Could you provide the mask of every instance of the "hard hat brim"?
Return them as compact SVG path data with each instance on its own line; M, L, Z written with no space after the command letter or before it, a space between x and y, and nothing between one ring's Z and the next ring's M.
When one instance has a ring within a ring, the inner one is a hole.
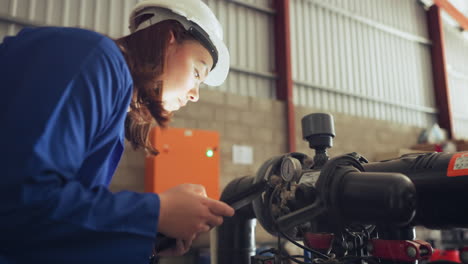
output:
M214 69L210 71L210 72L204 82L206 84L210 86L218 86L222 84L226 79L229 71L230 63L230 57L229 52L226 46L223 41L217 38L212 36L210 39L216 48L218 52L218 61Z

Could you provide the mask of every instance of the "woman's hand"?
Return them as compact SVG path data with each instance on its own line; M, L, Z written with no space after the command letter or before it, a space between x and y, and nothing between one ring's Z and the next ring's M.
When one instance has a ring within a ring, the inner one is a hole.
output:
M191 246L193 241L189 241L178 239L176 240L176 244L174 247L166 249L160 252L155 252L155 254L162 257L179 256L183 255L188 252Z
M166 236L185 241L190 244L196 237L200 233L207 232L214 227L222 224L223 220L223 216L233 216L235 210L223 202L206 197L206 193L205 189L202 185L190 184L183 184L172 188L160 194L160 210L158 228L158 232L165 234Z

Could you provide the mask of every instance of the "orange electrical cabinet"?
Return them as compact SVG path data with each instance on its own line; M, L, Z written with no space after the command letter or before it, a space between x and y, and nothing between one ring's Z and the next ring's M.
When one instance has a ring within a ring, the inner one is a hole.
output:
M150 133L150 138L153 145L157 148L160 153L156 156L150 156L146 158L145 179L145 191L159 193L177 185L187 183L200 184L206 187L208 197L215 199L219 199L219 159L220 155L219 144L219 134L215 131L197 130L193 129L173 128L162 129L158 128L154 128Z

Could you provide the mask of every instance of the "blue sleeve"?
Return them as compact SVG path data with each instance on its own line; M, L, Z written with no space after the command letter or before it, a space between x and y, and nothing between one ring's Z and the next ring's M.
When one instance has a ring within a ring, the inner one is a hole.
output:
M5 112L1 113L2 130L0 136L2 147L0 166L3 171L0 182L0 255L10 256L15 263L147 263L157 230L159 207L159 198L156 194L128 192L111 193L105 186L87 187L76 176L83 164L90 158L89 154L104 149L99 147L115 144L115 139L105 137L114 124L123 122L131 93L131 83L128 72L122 60L117 54L115 45L109 38L101 38L92 50L85 52L81 49L64 51L55 47L42 46L42 52L27 51L28 63L23 65L19 62L12 60L9 69L3 61L0 66L3 87ZM66 63L60 52L69 52L67 59L78 63Z

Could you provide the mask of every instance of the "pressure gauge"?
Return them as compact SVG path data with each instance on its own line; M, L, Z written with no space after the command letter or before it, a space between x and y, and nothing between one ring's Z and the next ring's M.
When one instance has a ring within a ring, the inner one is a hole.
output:
M302 166L300 162L300 161L295 158L291 157L288 157L284 158L281 164L281 176L284 180L288 182L294 179L298 179L302 171Z

